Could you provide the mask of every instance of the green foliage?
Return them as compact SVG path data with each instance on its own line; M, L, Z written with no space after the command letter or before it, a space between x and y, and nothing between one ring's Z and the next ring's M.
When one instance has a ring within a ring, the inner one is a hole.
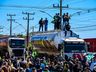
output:
M17 37L25 38L26 36L22 34L18 34Z

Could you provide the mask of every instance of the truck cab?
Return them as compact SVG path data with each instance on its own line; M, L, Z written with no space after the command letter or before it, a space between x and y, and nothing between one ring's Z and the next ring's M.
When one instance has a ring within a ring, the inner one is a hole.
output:
M25 53L25 39L23 38L9 38L8 41L8 50L9 54L17 57L24 57Z

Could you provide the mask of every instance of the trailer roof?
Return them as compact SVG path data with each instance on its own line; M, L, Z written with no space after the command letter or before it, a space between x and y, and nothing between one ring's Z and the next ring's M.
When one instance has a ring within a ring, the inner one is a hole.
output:
M79 41L84 42L84 40L79 38L74 37L71 37L63 39L66 41L77 41L78 42Z
M34 40L53 40L57 33L48 33L50 34L47 33L45 34L39 34L32 36L31 37L31 41Z

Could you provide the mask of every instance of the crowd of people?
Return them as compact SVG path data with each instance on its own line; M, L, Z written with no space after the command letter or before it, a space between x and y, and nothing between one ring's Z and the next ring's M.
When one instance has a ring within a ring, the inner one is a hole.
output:
M93 70L91 67L90 69L91 64L93 61L89 62L85 59L87 58L80 59L76 58L69 58L67 57L63 58L59 55L55 56L57 55L38 54L37 56L33 57L32 55L32 51L30 50L31 51L27 51L27 54L25 59L23 58L18 58L13 56L11 57L4 56L3 58L0 58L0 72L96 72L96 65L93 66ZM96 63L96 58L94 58L94 63L95 61Z

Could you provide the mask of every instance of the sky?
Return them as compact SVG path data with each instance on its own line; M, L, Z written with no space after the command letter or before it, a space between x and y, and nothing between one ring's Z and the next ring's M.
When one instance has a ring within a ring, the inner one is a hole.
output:
M17 16L13 16L13 19L15 19L15 22L12 22L12 33L13 35L20 34L24 34L25 36L27 27L27 21L22 19L24 18L22 17L26 18L28 16L24 14L21 13L24 12L35 13L34 15L30 15L30 19L34 18L34 20L30 20L29 31L32 32L32 28L34 25L34 31L38 31L39 27L39 24L38 23L41 17L44 18L42 19L48 18L49 21L48 26L48 30L53 30L54 28L53 29L54 25L50 22L54 19L52 17L56 14L54 13L58 13L60 12L58 8L53 8L53 4L58 5L60 1L60 0L0 0L0 34L9 35L10 33L10 22L6 20L10 18L10 17L6 15L9 14L14 14ZM80 38L96 38L96 0L62 0L63 1L62 6L70 5L69 6L69 8L63 8L62 13L64 13L68 12L71 17L70 21L71 29L72 31L80 36ZM49 16L50 14L51 16L51 17Z

